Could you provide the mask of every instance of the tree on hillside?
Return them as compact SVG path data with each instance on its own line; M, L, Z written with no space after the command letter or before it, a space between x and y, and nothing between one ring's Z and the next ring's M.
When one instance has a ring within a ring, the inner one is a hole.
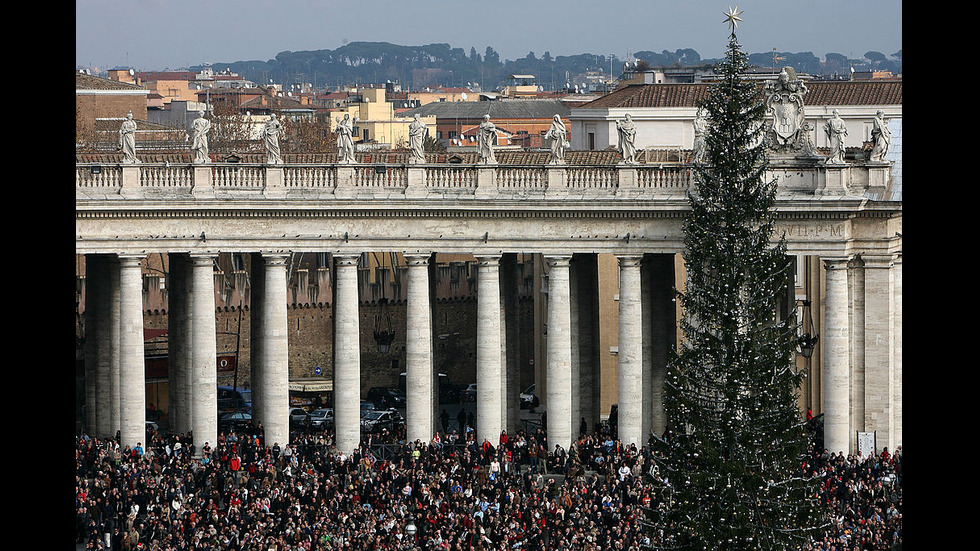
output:
M723 76L702 104L709 120L705 162L695 166L696 184L689 195L691 211L684 223L687 284L680 296L685 312L682 328L686 339L670 361L665 388L665 407L671 429L660 468L670 482L655 520L663 534L660 548L712 550L792 549L818 535L826 520L817 497L818 481L803 469L809 455L805 422L796 402L803 374L794 370L795 314L779 315L779 302L787 290L791 265L783 239L773 243L776 182L762 179L768 162L763 137L766 110L757 86L741 77L748 63L736 38L734 22L726 56L718 71Z

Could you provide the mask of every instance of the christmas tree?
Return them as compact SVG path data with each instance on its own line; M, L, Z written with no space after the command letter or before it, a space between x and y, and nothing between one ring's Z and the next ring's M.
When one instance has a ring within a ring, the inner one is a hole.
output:
M741 78L748 63L736 38L738 12L727 13L732 29L725 61L719 66L722 77L702 104L708 122L703 160L695 163L695 185L689 195L691 211L685 222L686 290L678 295L684 307L684 342L671 361L665 386L665 407L673 433L667 439L663 469L669 483L657 520L663 548L694 549L795 549L819 534L826 521L817 497L818 481L807 473L808 440L803 417L797 403L802 374L794 368L796 321L792 312L779 316L779 300L785 296L792 266L782 239L773 244L776 183L764 179L767 161L764 139L766 110L757 85Z

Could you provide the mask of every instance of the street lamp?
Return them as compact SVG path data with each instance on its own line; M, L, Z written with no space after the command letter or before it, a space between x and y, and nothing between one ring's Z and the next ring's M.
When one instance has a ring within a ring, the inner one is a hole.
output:
M797 338L797 345L802 356L807 359L811 357L819 339L819 335L813 332L814 328L812 318L811 307L812 303L808 300L801 300L802 310L802 322L800 326L800 332Z

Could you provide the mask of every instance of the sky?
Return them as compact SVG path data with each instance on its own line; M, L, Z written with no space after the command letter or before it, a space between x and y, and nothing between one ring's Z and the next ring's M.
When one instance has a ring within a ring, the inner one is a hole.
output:
M729 29L724 16L731 6L742 12L736 33L745 53L809 51L822 59L828 51L859 59L867 51L878 51L888 56L902 49L902 0L746 0L739 2L699 0L277 0L76 0L76 68L130 67L142 71L173 69L211 63L273 59L280 51L333 50L350 41L388 42L407 46L446 43L469 52L472 46L482 55L489 45L504 59L523 58L530 50L540 55L612 54L622 61L634 52L693 49L703 58L720 58L726 48Z

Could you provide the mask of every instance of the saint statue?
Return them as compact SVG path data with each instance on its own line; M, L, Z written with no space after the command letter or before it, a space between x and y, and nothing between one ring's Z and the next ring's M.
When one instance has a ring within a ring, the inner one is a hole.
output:
M876 162L885 162L885 156L887 153L890 145L891 133L884 116L884 111L878 110L874 118L871 136L874 144L870 156L870 160Z
M497 140L496 127L490 120L489 114L483 116L483 122L479 125L477 139L479 156L482 164L497 164L495 157L493 147Z
M694 139L692 151L692 163L698 164L704 162L706 150L705 137L707 129L707 120L705 116L703 108L699 108L696 115L693 123L694 129Z
M616 126L618 135L618 149L622 156L624 164L637 164L636 156L637 150L635 145L636 127L631 118L631 115L625 114L625 120L616 122Z
M133 119L132 112L128 112L126 118L122 124L119 131L119 146L122 151L124 164L128 164L141 163L136 156L135 133L138 127Z
M282 164L280 151L279 138L283 130L282 124L274 113L270 115L270 119L266 121L263 132L265 146L267 157L267 164Z
M336 129L338 149L338 162L342 164L353 164L357 162L354 155L353 134L353 126L354 122L350 117L349 113L345 113L343 119L337 119L338 124Z
M831 152L826 162L828 164L844 164L845 147L844 140L847 134L846 126L839 114L838 110L834 109L832 118L825 123L824 128L826 134L828 138Z
M420 120L420 115L416 113L413 121L409 127L409 143L411 151L411 157L409 162L415 164L425 162L424 147L424 143L428 130L427 125Z
M567 130L560 116L556 114L545 137L550 140L551 158L549 164L565 164L565 151L568 146L567 137Z
M208 140L208 133L211 128L211 122L202 114L192 122L192 144L191 149L194 153L194 158L193 162L196 164L211 162L209 155Z

